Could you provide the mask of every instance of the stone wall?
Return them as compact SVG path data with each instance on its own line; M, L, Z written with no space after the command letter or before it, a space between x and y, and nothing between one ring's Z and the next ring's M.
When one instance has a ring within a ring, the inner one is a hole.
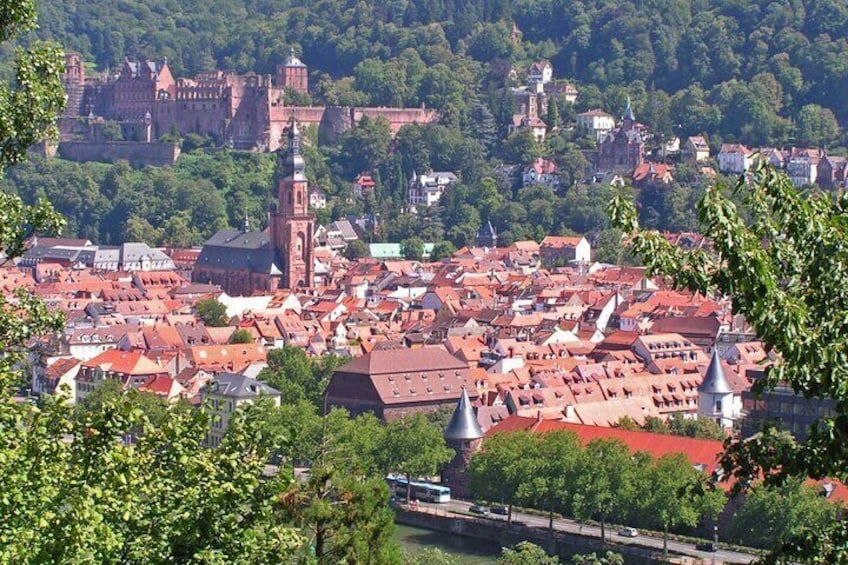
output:
M181 153L178 145L170 143L113 142L97 143L68 141L59 143L58 155L65 159L80 162L92 161L114 163L120 160L125 160L135 167L173 165Z
M570 557L575 554L595 553L601 555L610 549L623 555L628 565L650 565L662 562L661 551L630 545L601 544L598 538L563 532L556 532L552 537L546 529L512 525L508 527L505 521L456 516L449 516L438 510L434 513L410 511L398 507L395 511L395 521L400 524L458 535L498 543L503 547L510 547L522 541L529 541L544 548L548 553L556 555L570 563Z

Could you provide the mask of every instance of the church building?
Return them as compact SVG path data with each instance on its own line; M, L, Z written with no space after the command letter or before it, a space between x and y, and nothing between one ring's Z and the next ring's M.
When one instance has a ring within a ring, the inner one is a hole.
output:
M296 122L292 120L288 132L288 149L285 154L280 151L281 161L277 203L272 205L269 214L269 228L262 232L250 232L246 221L243 230L228 229L219 231L204 244L192 275L193 282L217 284L230 296L272 292L278 289L296 289L314 286L314 240L315 218L309 211L308 184L305 174L305 163L300 151L301 138Z
M647 135L646 127L636 121L629 96L623 119L619 126L608 133L599 145L597 169L606 172L621 170L631 171L645 161L645 139Z

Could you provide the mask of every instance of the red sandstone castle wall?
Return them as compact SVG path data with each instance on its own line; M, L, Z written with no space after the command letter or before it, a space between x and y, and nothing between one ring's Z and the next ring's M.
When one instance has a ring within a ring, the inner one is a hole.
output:
M83 142L60 142L58 149L59 155L64 159L81 162L94 161L99 162L114 163L120 160L125 160L134 166L160 166L171 165L175 163L180 154L179 146L171 143L114 142L99 143Z
M436 111L423 108L397 108L378 107L374 108L353 108L353 114L354 124L358 123L364 115L370 118L383 117L388 120L393 134L396 134L403 126L411 124L424 124L432 122L436 120L439 114Z

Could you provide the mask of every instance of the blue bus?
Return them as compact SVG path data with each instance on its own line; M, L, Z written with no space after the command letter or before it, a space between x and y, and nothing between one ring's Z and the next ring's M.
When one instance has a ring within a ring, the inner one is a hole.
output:
M441 503L449 502L451 500L449 487L430 483L413 481L411 484L411 499L428 502ZM406 498L407 492L407 479L394 475L390 475L385 478L392 494L400 498Z

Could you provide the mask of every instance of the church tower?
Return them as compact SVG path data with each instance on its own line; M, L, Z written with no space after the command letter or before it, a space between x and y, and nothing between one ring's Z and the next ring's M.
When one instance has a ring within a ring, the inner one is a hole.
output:
M632 107L631 99L629 95L627 97L625 112L624 112L622 129L627 131L632 130L636 122L634 113Z
M288 149L281 159L280 176L278 183L278 199L276 209L272 208L270 222L271 242L278 260L281 272L281 287L292 289L314 286L313 244L315 220L314 215L309 212L308 185L305 174L305 163L300 151L301 135L293 117L288 130Z

